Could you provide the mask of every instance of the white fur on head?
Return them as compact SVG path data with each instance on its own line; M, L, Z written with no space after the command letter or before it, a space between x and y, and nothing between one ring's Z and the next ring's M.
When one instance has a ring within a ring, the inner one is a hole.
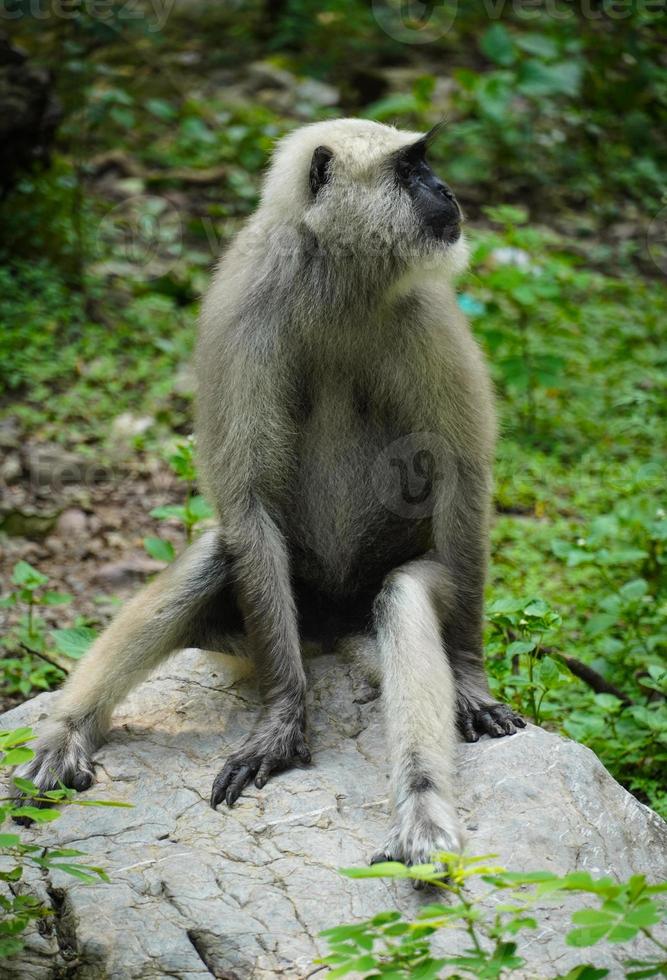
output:
M307 206L310 198L308 176L313 153L318 146L327 146L333 153L337 175L360 181L377 167L382 159L388 157L391 153L420 139L423 134L404 131L368 120L345 118L310 124L295 130L279 141L265 180L261 208L270 209L274 216L290 217Z
M415 210L407 194L398 190L391 173L390 162L393 153L422 139L425 134L401 130L369 120L347 118L309 124L292 132L279 142L265 180L261 203L254 220L256 230L299 224L308 227L324 247L338 248L372 262L386 256L390 251L401 256L409 267L412 259L421 264L426 260L433 270L453 277L467 265L467 248L462 237L452 246L425 239ZM333 179L325 184L314 199L309 184L309 173L314 151L320 146L328 148L334 156L331 163Z

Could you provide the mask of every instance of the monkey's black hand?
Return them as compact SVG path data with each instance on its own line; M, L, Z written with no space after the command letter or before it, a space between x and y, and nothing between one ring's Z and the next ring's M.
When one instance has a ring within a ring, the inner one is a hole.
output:
M459 732L467 742L475 742L479 739L480 735L487 734L493 737L499 737L515 734L517 729L526 727L526 722L508 706L498 703L476 705L466 698L459 697L457 708L457 717Z
M302 719L262 724L229 759L214 781L211 797L211 805L214 809L224 799L229 807L234 804L250 781L254 778L255 787L262 788L273 773L289 767L296 758L307 764L311 757L305 738Z

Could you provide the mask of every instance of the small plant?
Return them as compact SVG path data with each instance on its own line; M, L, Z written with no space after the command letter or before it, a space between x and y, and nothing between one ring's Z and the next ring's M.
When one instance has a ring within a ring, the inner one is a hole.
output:
M31 922L39 921L52 914L52 910L44 905L33 895L17 893L16 886L22 880L26 868L34 867L44 874L56 869L86 883L109 880L105 871L99 867L82 863L77 859L85 856L81 851L70 849L48 849L41 845L25 842L19 832L0 832L1 882L5 883L5 887L0 886L0 959L16 955L23 947L22 935ZM131 804L109 801L79 800L75 791L64 787L43 793L29 780L14 775L11 780L19 795L0 798L0 831L14 819L39 823L53 822L61 815L57 805L113 806L130 806ZM0 775L4 778L9 776L8 770L33 758L35 752L26 744L34 737L31 728L21 728L10 731L0 731Z
M568 671L556 653L544 651L545 641L550 640L561 624L561 619L543 599L497 599L486 608L492 629L488 650L491 671L498 684L502 697L517 701L522 711L528 711L536 725L542 720L543 701L550 690L557 687L563 674L568 675Z
M586 872L574 872L560 877L550 872L513 873L489 863L494 855L471 857L445 853L437 855L441 865L429 864L409 868L393 861L366 868L342 869L342 874L352 878L411 879L415 884L431 886L447 894L448 904L425 904L414 920L406 920L396 911L383 912L362 923L338 926L322 932L331 951L318 961L331 968L327 975L331 980L351 974L361 977L414 978L429 980L439 977L491 979L511 976L526 965L515 938L520 931L538 929L534 908L537 898L559 891L594 897L599 908L581 908L572 915L573 928L565 935L567 945L584 949L600 942L625 943L642 935L654 945L655 957L641 961L628 960L625 976L629 978L645 978L664 975L667 968L667 948L651 930L664 919L667 911L659 897L667 891L667 884L649 885L643 875L634 875L623 883L607 878L594 879ZM468 936L468 947L456 955L434 955L429 940L437 932L449 929L463 930ZM584 964L553 980L598 980L611 974L608 970ZM473 895L466 889L471 878L477 878L489 886L487 893ZM485 904L488 898L493 897L490 911Z
M27 696L34 689L49 689L58 684L68 671L67 659L80 659L96 635L95 631L80 621L72 628L50 630L40 612L48 607L63 605L71 601L70 595L48 589L49 578L24 560L15 563L12 574L13 590L0 600L0 608L15 608L23 610L17 624L0 641L10 655L0 659L0 686L6 694L19 693Z
M170 455L168 459L171 468L186 484L186 499L184 505L168 505L155 508L151 511L151 516L164 520L176 519L184 526L187 542L191 543L195 529L199 524L213 516L213 510L203 497L195 492L197 476L195 467L193 440L177 444L175 452ZM157 537L149 537L144 540L145 548L149 555L159 560L170 561L176 556L173 545L169 542Z

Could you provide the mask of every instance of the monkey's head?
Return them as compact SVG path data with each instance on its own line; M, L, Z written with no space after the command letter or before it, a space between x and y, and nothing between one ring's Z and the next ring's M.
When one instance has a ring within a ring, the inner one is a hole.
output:
M372 269L391 260L394 268L405 269L433 259L453 274L466 265L467 251L461 232L462 213L452 190L432 170L426 156L430 135L408 132L367 120L341 119L308 125L291 133L279 143L268 173L258 215L264 214L272 227L287 223L308 230L319 249L332 256L332 261L348 256L362 268Z

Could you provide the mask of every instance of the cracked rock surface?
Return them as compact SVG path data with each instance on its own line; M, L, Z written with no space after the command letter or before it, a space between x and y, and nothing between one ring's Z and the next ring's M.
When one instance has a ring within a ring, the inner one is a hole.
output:
M39 894L55 911L43 929L29 934L26 951L0 969L1 977L34 980L59 977L124 980L305 977L325 947L317 932L330 926L363 919L390 907L411 914L434 897L400 882L346 880L337 873L338 867L364 864L384 837L387 825L387 758L379 707L355 669L332 654L308 660L312 764L276 776L260 791L250 786L233 809L210 810L208 800L212 782L230 748L250 729L258 703L253 681L230 659L191 650L182 653L133 694L117 713L109 742L97 753L97 782L88 797L131 802L133 809L68 807L59 820L24 832L27 840L85 851L85 862L104 866L112 883L88 886L57 872L45 879L29 875L24 886ZM500 864L515 870L587 871L623 877L639 871L658 881L667 873L667 824L617 784L589 749L532 726L513 737L458 746L458 805L471 853L496 853ZM575 950L563 943L573 906L566 896L550 897L537 906L538 930L520 933L520 950L528 962L524 978L552 977L591 960L622 978L622 958L647 951L642 945ZM39 724L50 710L52 694L44 694L2 716L0 729ZM447 932L447 949L464 948L465 937Z

